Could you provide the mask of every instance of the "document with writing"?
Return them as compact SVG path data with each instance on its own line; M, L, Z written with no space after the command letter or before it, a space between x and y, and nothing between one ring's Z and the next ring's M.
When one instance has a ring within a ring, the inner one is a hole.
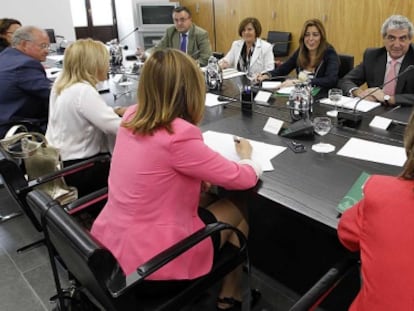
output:
M225 157L230 160L239 161L240 159L236 152L233 139L234 135L230 134L217 132L213 131L207 131L203 133L204 142L212 149L218 152ZM252 157L253 160L258 162L262 167L263 171L270 171L274 170L273 166L271 163L271 159L278 155L286 149L286 147L268 144L252 140L249 140L253 148Z
M370 161L380 163L402 167L406 160L406 154L404 148L365 140L356 138L350 138L346 144L339 150L337 154L342 156L349 157L357 159Z
M366 100L361 100L358 104L356 110L362 112L367 112L381 105L379 102L374 102ZM340 107L349 109L353 110L355 106L355 105L359 99L358 97L353 98L345 96L342 96L341 101L337 102L337 106ZM320 100L321 103L329 105L336 105L328 98L324 98Z

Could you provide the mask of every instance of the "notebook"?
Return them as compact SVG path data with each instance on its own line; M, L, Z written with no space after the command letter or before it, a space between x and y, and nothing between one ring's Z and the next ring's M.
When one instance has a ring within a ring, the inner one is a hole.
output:
M366 173L367 172L362 172L361 174L344 197L340 202L336 208L339 213L342 213L359 201L362 199L363 195L363 186L368 178L370 177L370 174Z

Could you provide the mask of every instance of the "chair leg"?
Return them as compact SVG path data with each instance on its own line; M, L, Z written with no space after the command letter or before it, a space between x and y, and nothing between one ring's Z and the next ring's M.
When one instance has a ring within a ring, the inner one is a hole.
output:
M5 215L0 215L0 223L2 223L9 220L21 215L22 215L22 212L12 212L12 213Z
M18 249L17 248L17 253L21 253L38 247L45 244L45 239L43 238L41 239L36 241L22 247Z

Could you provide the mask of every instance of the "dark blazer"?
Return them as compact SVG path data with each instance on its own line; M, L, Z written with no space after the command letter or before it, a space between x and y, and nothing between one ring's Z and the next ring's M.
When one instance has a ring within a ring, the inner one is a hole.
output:
M333 47L329 46L325 52L324 56L322 61L316 69L314 78L311 81L312 85L317 86L321 88L321 93L326 94L330 88L335 88L338 82L339 64L339 59L338 55ZM303 70L297 65L297 61L299 53L299 49L297 49L288 60L281 65L270 72L271 76L285 76L289 74L293 69L296 69L296 74Z
M198 60L201 66L206 66L209 58L212 54L211 45L209 39L208 32L192 23L191 29L190 27L187 44L187 54L194 58L196 60ZM161 41L156 45L155 49L160 49L169 48L180 49L180 35L174 26L172 26L167 29L165 34Z
M384 78L386 69L387 53L385 46L381 48L370 48L365 50L363 57L363 61L340 80L338 86L342 88L345 94L348 94L351 89L360 86L366 82L369 87L380 87L384 82ZM414 105L414 69L402 75L397 81L395 100L397 105ZM401 72L410 65L414 65L414 52L413 45L410 46L404 58L399 71Z
M0 124L11 120L28 119L40 124L42 128L46 128L48 113L49 96L51 87L51 81L46 78L45 70L39 61L30 57L16 49L8 47L0 55ZM3 137L8 128L7 126L0 126L0 137Z

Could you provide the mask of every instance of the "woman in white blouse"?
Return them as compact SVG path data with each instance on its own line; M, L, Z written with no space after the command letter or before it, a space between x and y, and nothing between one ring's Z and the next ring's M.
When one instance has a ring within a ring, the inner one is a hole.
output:
M102 98L95 87L98 82L106 80L109 67L109 52L103 43L89 39L81 39L70 45L65 52L62 72L53 85L50 97L48 122L46 137L49 143L53 146L59 148L64 166L70 165L104 153L108 153L108 138L113 141L121 122L120 115L124 110L115 113L114 109L108 106ZM103 164L65 178L68 184L77 187L80 196L89 192L100 188L106 185L109 171L109 164Z
M230 68L231 67L243 72L245 72L252 77L257 75L274 69L274 59L273 48L271 44L264 40L260 39L262 28L259 20L253 17L248 17L240 21L238 33L242 39L234 41L230 50L225 57L220 60L219 63L222 69Z

